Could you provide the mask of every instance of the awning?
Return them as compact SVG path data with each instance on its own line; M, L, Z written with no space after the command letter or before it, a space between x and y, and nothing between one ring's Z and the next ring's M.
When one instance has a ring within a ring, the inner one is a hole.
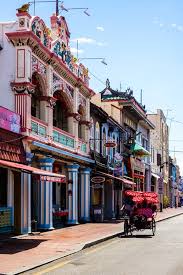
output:
M44 170L33 167L26 165L14 162L7 161L1 160L0 161L0 166L7 167L5 168L10 168L14 170L19 170L19 171L32 174L36 176L36 178L42 181L62 182L65 182L65 175L54 173Z
M151 173L151 176L155 177L157 180L160 178L157 174Z
M148 151L140 145L136 143L135 142L135 146L134 144L131 149L136 155L143 156L150 156L150 152Z
M98 171L97 170L97 174L100 174L104 176L108 177L112 179L115 179L125 184L134 185L135 185L137 184L125 178L122 178L116 177L110 174Z

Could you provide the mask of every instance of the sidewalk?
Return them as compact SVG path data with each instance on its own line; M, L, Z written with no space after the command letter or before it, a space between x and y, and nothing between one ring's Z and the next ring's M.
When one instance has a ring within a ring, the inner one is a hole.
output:
M10 238L6 241L0 241L0 274L16 274L44 264L79 251L98 242L100 242L118 235L123 231L123 223L119 221L115 221L110 223L98 223L84 224L60 229L49 232L42 233L36 236L21 236L14 238ZM156 220L158 222L178 215L183 214L183 208L178 208L176 209L164 209L162 213L158 213Z

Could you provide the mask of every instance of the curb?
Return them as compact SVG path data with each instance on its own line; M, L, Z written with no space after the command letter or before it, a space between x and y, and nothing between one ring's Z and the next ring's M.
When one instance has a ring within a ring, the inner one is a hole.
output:
M158 220L157 222L156 220L156 223L170 219L178 216L183 215L183 213L179 213L174 215Z
M81 249L83 250L85 249L93 246L106 241L112 239L121 235L122 233L123 235L123 231L121 231L112 235L110 235L106 237L104 237L100 239L98 239L94 241L92 241L84 245L85 246Z
M124 234L123 229L122 231L108 236L102 237L104 238L94 240L88 243L84 244L82 248L72 252L66 253L65 255L56 257L49 260L46 260L40 264L27 268L18 271L18 270L14 272L7 273L6 275L15 275L20 274L33 270L37 268L39 268L47 264L53 263L53 262L64 258L75 254L81 251L91 247L98 244L114 238ZM183 215L183 212L164 218L161 219L155 222L161 222L178 216Z

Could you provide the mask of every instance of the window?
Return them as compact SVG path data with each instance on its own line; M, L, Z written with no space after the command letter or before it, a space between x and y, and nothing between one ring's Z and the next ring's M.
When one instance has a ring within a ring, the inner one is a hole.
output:
M40 119L40 102L37 96L33 94L32 93L31 104L31 115Z
M92 127L91 125L90 132L90 149L93 150L94 150L94 124L93 119L91 119Z
M104 126L102 134L102 141L103 139L102 145L103 143L102 150L103 156L106 157L106 149L105 145L106 141L106 130Z
M85 127L86 126L82 125L82 121L85 121L86 119L86 111L85 107L80 104L78 109L78 113L79 113L81 117L80 120L78 127L78 137L85 140Z
M32 95L31 100L31 115L37 118L41 119L40 106L40 97L43 93L43 91L42 91L39 77L35 72L32 76L32 82L35 86L35 91Z
M56 104L53 110L53 126L54 126L65 131L68 131L68 125L67 110L64 104L64 103L59 100L57 100Z
M100 152L100 127L98 121L96 124L95 134L95 138L96 142L95 141L96 146L96 150L99 154Z

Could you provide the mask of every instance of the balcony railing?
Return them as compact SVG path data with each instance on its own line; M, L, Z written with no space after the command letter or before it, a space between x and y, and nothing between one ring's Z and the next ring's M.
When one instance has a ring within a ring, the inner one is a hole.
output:
M38 136L46 138L47 134L47 123L44 122L34 117L32 117L31 120L31 132L34 134L38 135Z
M86 142L82 141L84 140L79 139L78 142L78 147L81 152L87 153L87 146Z
M61 144L62 145L66 146L70 148L75 148L75 137L68 133L60 129L54 127L53 130L53 141Z

